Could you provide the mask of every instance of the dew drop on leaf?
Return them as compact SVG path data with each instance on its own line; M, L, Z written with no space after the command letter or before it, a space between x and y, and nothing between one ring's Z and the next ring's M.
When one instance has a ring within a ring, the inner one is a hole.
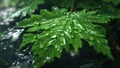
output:
M57 48L57 51L60 51L60 48Z
M50 38L56 38L57 36L58 35L54 35Z
M82 25L78 24L78 26L82 29L83 29Z
M46 60L50 60L52 58L48 56L47 55Z
M47 46L50 46L54 40L52 40L48 42Z
M58 45L55 45L55 49L59 48L58 47Z
M63 32L61 35L62 36L64 36Z

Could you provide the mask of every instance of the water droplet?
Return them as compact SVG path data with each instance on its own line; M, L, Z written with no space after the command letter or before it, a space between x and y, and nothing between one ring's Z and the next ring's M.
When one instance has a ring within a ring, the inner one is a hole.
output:
M56 26L56 24L52 24L52 26Z
M62 52L62 50L59 51Z
M64 36L63 32L61 35L62 36Z
M42 24L45 24L47 22L42 22Z
M57 36L58 35L54 35L50 38L56 38Z
M50 60L52 58L48 56L47 55L46 60Z
M97 41L98 43L102 43L98 40Z
M78 26L82 29L83 28L82 25L78 24Z
M73 22L78 22L75 20L73 20Z
M55 45L55 49L59 48L58 47L58 45Z
M54 40L52 40L48 42L47 46L50 46Z
M64 46L66 44L62 43L61 46Z
M62 32L62 30L58 30L58 32Z
M74 33L79 33L76 31L74 31Z
M47 34L49 33L45 34L47 36L50 34Z
M78 46L81 48L82 46L83 45Z
M57 48L57 51L60 51L60 48Z
M64 31L65 34L70 38L71 38L70 34L68 32Z
M45 63L46 63L46 60L42 61Z

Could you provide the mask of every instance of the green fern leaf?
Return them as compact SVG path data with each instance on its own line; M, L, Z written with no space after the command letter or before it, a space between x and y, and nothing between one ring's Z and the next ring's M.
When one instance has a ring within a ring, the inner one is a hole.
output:
M24 6L25 5L23 8L21 8L16 12L9 16L9 18L12 18L17 17L21 15L22 16L26 16L26 14L32 14L37 8L38 3L39 4L43 4L44 2L44 0L33 0L35 1L31 0L27 0L29 1L25 0L28 2L25 2ZM24 3L24 0L23 1ZM27 3L28 4L26 4L26 3Z
M99 15L94 11L86 12L85 10L78 12L69 12L65 9L63 9L53 8L52 12L45 10L41 10L41 15L34 15L30 18L22 21L19 26L19 27L28 28L27 32L24 36L23 42L21 47L29 43L33 43L34 44L32 48L33 53L35 62L35 66L38 68L39 67L45 63L48 62L53 61L55 57L60 57L63 50L66 50L68 53L70 49L70 45L72 45L74 49L74 52L77 53L79 48L83 47L82 46L82 42L81 39L87 40L90 45L90 46L94 47L95 50L99 53L103 53L103 54L108 56L109 58L113 59L112 55L111 54L110 49L107 43L108 43L106 39L105 38L105 31L103 27L99 25L92 23L107 23L110 19L110 17L108 16Z

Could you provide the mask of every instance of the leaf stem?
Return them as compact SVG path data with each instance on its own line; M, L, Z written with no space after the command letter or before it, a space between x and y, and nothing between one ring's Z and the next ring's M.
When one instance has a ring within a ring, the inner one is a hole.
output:
M75 0L72 0L72 3L70 11L71 13L74 9L74 6Z

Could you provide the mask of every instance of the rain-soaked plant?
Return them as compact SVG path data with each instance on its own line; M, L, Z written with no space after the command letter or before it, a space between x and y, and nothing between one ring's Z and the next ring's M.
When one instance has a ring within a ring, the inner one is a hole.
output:
M101 53L109 58L113 60L113 57L110 50L111 50L108 44L108 42L106 38L106 29L104 28L104 24L105 25L111 21L111 19L120 18L120 13L118 8L115 7L120 4L120 0L45 0L47 1L41 0L22 0L26 5L20 9L14 14L13 13L12 17L21 15L22 16L26 16L24 15L28 14L32 17L23 20L19 23L18 27L27 29L26 30L25 33L23 36L23 38L22 43L20 48L21 48L30 43L32 44L32 50L34 57L34 62L35 60L34 67L37 68L38 68L45 64L47 62L53 61L55 57L56 58L59 58L64 50L69 53L71 45L73 48L75 53L77 54L79 50L79 48L82 48L83 47L82 40L84 40L88 42L89 44L89 46L93 47L96 51L97 53ZM52 7L51 8L47 8L43 9L40 10L40 14L32 14L37 7L38 4L42 4L43 2L50 6ZM51 6L56 6L54 7Z

